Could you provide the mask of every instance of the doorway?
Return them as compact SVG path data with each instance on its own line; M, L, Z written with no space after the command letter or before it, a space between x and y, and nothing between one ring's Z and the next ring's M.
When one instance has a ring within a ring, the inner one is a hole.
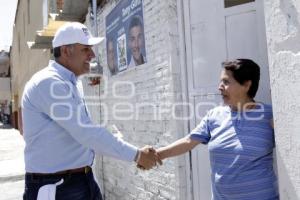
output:
M208 1L190 0L183 2L184 16L184 27L185 31L187 78L189 102L194 105L192 112L194 117L189 122L191 129L197 125L208 110L220 104L221 100L218 90L219 79L222 61L237 58L251 58L261 66L261 77L259 89L255 100L271 104L267 51L266 34L264 22L263 4L263 0L212 0ZM195 200L206 200L211 198L210 179L210 166L207 146L203 145L198 145L192 152L191 160L192 186L193 191L192 198Z

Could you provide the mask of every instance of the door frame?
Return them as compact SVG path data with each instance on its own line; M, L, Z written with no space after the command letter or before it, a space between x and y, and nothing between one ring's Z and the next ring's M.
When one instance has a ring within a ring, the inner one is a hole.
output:
M192 36L190 17L190 0L177 0L178 23L179 39L179 43L181 78L182 93L183 102L192 103L194 102L190 95L191 94L200 92L196 90L190 90L190 85L193 84L191 77L192 72L191 71L193 65ZM259 33L258 41L260 45L259 51L258 56L259 54L260 65L268 67L266 28L264 22L265 19L264 14L264 9L263 0L257 0L253 2L227 8L224 7L224 16L235 14L248 11L251 9L256 10L257 14L258 29ZM186 182L182 184L187 187L181 187L180 195L181 194L180 199L194 200L198 200L199 195L198 192L197 187L200 183L199 182L199 177L198 180L193 180L193 176L200 177L196 174L198 170L193 170L193 167L199 167L192 165L192 159L199 156L197 151L191 152L185 156L185 164L186 168L185 170ZM195 120L190 120L183 123L185 132L187 135L196 125ZM189 116L190 112L189 108L183 107L183 112L185 116ZM228 54L226 50L226 58L228 58ZM226 35L224 35L224 39L226 40ZM268 83L270 84L269 79L267 79ZM225 24L225 16L224 18L224 26ZM226 43L226 49L227 47L227 41ZM271 101L267 103L271 103Z

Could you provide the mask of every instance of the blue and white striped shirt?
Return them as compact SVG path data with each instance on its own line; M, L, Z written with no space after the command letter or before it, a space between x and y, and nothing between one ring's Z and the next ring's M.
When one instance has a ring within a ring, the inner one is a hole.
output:
M273 166L274 133L270 123L272 116L272 111L271 106L260 104L254 109L243 112L237 112L233 111L227 106L221 106L210 110L197 127L191 132L189 136L192 140L196 140L208 145L208 148L210 153L212 190L214 200L275 200L279 199L277 187L277 179L274 173Z
M82 98L77 89L77 78L73 73L64 67L53 61L50 61L48 67L36 73L26 85L24 91L22 99L22 109L23 127L25 143L25 167L27 172L44 173L52 173L69 169L79 168L88 165L92 165L94 157L94 152L127 161L133 161L137 151L136 147L121 140L115 137L105 129L93 124L87 112Z

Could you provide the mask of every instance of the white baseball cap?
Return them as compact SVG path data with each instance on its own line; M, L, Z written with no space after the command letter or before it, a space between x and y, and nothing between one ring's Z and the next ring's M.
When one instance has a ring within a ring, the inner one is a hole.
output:
M58 47L64 45L74 44L77 43L85 45L95 45L100 43L105 38L101 37L93 37L92 35L86 26L78 22L68 22L61 26L56 32L53 40L52 43L53 48Z

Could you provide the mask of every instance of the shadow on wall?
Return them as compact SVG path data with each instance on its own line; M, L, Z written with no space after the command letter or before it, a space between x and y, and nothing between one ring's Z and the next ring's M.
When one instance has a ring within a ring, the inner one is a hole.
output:
M295 187L292 183L291 178L288 173L287 169L281 155L280 154L277 149L276 153L277 159L277 164L279 175L279 185L280 199L287 200L299 200L300 198L300 191L298 191L298 195L295 188ZM298 169L294 169L299 171L297 172L300 173L300 170ZM298 178L300 175L300 174L297 174ZM296 168L299 166L293 166Z

